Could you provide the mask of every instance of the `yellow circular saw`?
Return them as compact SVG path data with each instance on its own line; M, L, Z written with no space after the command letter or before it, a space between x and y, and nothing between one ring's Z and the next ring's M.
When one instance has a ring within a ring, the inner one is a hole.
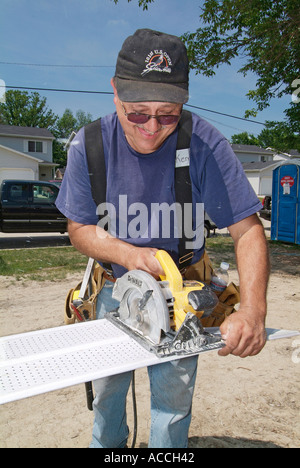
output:
M160 356L174 354L185 354L198 353L207 349L208 347L214 349L222 347L223 343L220 337L205 331L202 326L200 318L209 316L218 303L218 298L208 286L198 281L184 281L175 263L167 252L160 250L155 254L165 273L158 281L149 274L140 270L129 271L116 281L113 292L113 298L120 302L119 310L108 313L106 317L123 329L142 344Z

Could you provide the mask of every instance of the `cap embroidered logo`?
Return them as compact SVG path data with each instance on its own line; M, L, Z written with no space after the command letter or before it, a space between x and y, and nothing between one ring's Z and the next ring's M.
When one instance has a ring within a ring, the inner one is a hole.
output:
M168 54L162 50L158 51L159 50L155 50L150 52L147 56L145 61L146 65L146 67L141 74L143 76L147 74L152 71L156 71L160 72L171 73L172 69L171 71L172 62Z

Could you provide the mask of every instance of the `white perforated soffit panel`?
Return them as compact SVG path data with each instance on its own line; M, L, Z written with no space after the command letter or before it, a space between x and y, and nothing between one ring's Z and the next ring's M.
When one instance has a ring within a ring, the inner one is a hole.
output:
M148 351L106 319L63 327L54 328L0 338L0 404L77 384L120 373L161 362L154 354ZM172 360L177 358L172 357L163 360Z
M159 358L154 354L148 351L113 324L105 320L95 321L48 329L0 338L0 404L90 381L100 378L159 363L177 359L177 356ZM280 338L297 334L297 332L289 332L283 334L277 330L269 329L269 339ZM217 328L210 330L216 332Z

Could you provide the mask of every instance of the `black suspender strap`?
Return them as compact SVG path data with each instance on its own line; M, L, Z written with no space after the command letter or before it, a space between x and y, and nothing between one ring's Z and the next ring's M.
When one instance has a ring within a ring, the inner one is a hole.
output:
M193 250L186 249L186 241L184 225L184 204L188 203L192 204L192 188L189 167L189 159L187 164L181 167L175 167L175 196L176 202L180 204L182 213L181 237L179 239L179 261L180 269L187 267L191 263L193 256ZM189 156L189 151L192 132L192 114L187 111L183 111L178 127L177 151L185 149L188 150L188 158Z
M105 160L101 124L101 118L85 126L84 130L85 132L85 146L90 179L92 196L97 208L102 203L106 203L106 189L107 185ZM108 271L112 270L111 265L103 263L103 267ZM107 225L103 228L108 229Z

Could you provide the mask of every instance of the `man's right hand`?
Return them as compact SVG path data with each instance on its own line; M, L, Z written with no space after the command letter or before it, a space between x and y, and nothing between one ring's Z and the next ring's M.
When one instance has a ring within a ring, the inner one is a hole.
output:
M164 275L164 271L161 266L159 262L155 257L158 249L152 248L146 248L134 247L132 246L128 251L125 261L123 265L128 271L136 269L145 271L153 276L158 279L160 275Z

